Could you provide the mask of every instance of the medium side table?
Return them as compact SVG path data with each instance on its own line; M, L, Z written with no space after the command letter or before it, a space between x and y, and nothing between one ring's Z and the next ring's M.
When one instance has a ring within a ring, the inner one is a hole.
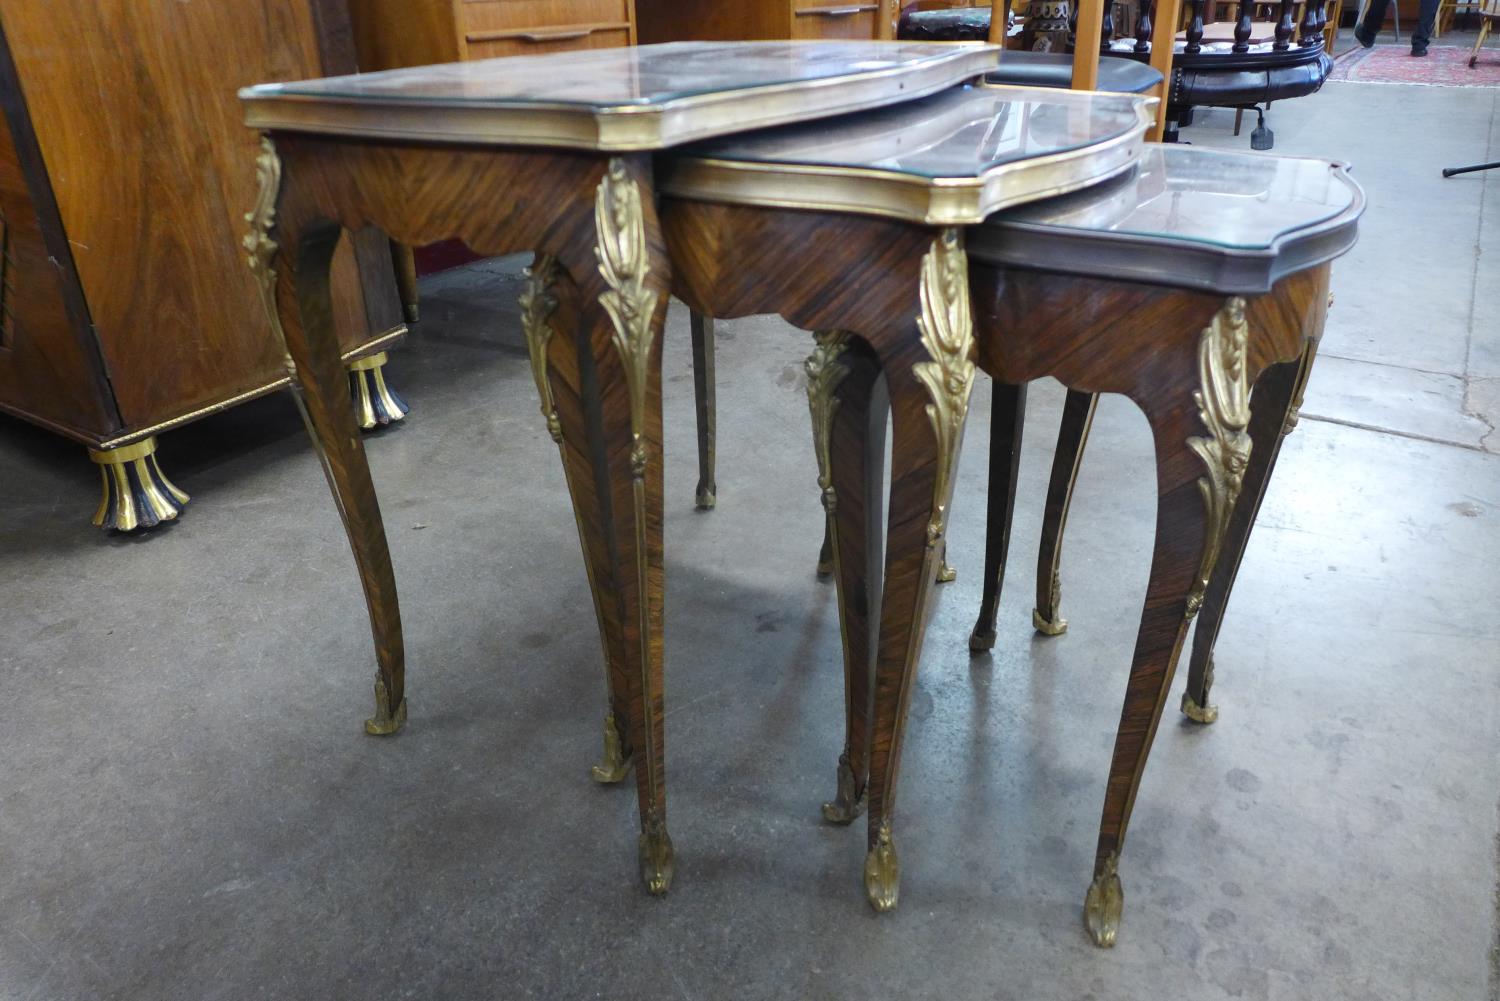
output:
M723 139L662 158L663 227L673 259L676 291L694 311L717 319L772 312L815 335L816 347L806 363L809 400L844 642L846 731L834 798L822 810L828 822L850 824L869 806L864 881L868 901L879 912L895 908L899 894L899 861L892 831L901 745L937 567L943 553L950 501L975 367L964 231L1000 209L1101 182L1136 163L1155 101L1138 97L980 85L848 118ZM881 514L887 410L893 419L888 519Z

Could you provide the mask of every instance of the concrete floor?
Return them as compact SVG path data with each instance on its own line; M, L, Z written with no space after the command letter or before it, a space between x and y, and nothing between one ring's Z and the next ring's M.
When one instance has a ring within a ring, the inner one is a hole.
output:
M146 538L105 538L87 527L95 475L76 448L12 420L0 423L0 468L9 515L0 526L0 761L0 999L424 998L1477 999L1496 997L1497 792L1500 788L1500 436L1499 174L1441 180L1439 167L1500 157L1496 91L1338 84L1274 111L1278 151L1349 158L1371 195L1361 243L1335 270L1336 302L1300 429L1289 439L1219 643L1218 725L1199 729L1170 715L1158 738L1121 868L1127 903L1118 947L1096 950L1079 922L1114 729L1147 572L1154 500L1146 422L1122 399L1104 401L1068 531L1065 637L1034 637L1028 581L1061 392L1054 383L1034 389L1010 584L995 655L971 660L964 642L979 598L988 386L977 388L949 550L961 576L941 591L912 708L897 838L904 872L900 910L876 917L860 890L863 831L823 826L817 805L833 791L841 688L833 591L810 572L821 529L800 367L811 339L768 318L721 326L719 510L697 513L686 314L674 308L668 333L668 754L678 879L668 899L649 899L636 881L634 791L591 784L602 702L597 638L557 458L539 417L516 315L515 261L492 262L428 282L423 322L390 369L415 408L404 427L368 438L401 588L409 655L411 724L397 739L364 737L373 669L368 628L350 559L315 461L285 399L263 400L164 438L165 466L195 500L180 523ZM1183 134L1197 144L1244 148L1217 111Z

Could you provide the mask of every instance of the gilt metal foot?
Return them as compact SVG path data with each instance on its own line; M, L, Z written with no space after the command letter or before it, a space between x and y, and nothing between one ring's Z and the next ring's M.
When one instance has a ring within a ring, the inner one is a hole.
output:
M955 581L957 574L956 569L949 565L944 557L939 562L939 566L935 578L937 583L949 583Z
M969 637L969 647L972 653L981 653L992 650L997 640L997 634L995 630L981 630L977 625Z
M832 551L830 535L826 531L819 553L816 568L816 574L820 577L829 577L834 573L835 567Z
M403 398L387 385L382 371L389 358L385 351L352 362L349 368L351 395L358 423L362 431L388 425L404 418L409 409Z
M880 828L876 845L867 855L864 871L864 881L868 900L875 911L882 913L889 912L897 906L899 895L899 860L891 838L890 826L888 820Z
M696 507L701 510L711 510L715 508L716 504L716 486L705 486L701 485L697 488L696 495Z
M827 822L839 825L848 825L864 813L867 805L864 791L856 791L856 779L847 754L840 756L837 780L836 800L822 804L822 815Z
M623 780L628 774L632 765L632 755L625 750L625 743L619 730L614 713L610 712L606 716L604 722L604 741L603 756L600 762L592 767L591 776L596 783L605 784L614 784Z
M1060 574L1055 568L1052 574L1049 591L1045 607L1035 608L1033 614L1033 624L1036 632L1049 636L1058 636L1066 632L1069 623L1060 615L1061 595L1061 585Z
M1123 891L1121 882L1117 874L1118 854L1114 853L1109 856L1101 873L1095 877L1087 892L1084 911L1085 925L1095 944L1103 948L1113 947L1117 936L1123 905Z
M89 449L89 458L101 468L102 498L92 520L94 526L124 532L148 528L176 519L190 498L164 476L156 459L157 439L152 436L135 443L102 451Z
M402 729L407 721L407 704L404 696L393 714L390 707L389 694L383 680L377 677L374 687L376 702L376 715L365 722L365 730L367 734L379 736L391 735Z
M1040 609L1033 609L1033 626L1038 633L1049 636L1056 636L1064 634L1067 630L1068 621L1054 611L1050 617Z
M1184 692L1181 703L1181 710L1188 719L1200 724L1207 725L1216 722L1218 718L1218 709L1216 705L1212 704L1201 706L1195 701L1189 693Z
M1218 706L1206 702L1214 680L1214 663L1211 653L1206 662L1203 689L1202 693L1206 704L1201 705L1194 699L1189 691L1184 692L1181 704L1181 712L1191 720L1200 724L1207 725L1216 722L1218 718Z
M648 819L639 838L639 859L642 878L649 893L660 897L668 892L675 873L675 859L673 846L662 819L654 816Z

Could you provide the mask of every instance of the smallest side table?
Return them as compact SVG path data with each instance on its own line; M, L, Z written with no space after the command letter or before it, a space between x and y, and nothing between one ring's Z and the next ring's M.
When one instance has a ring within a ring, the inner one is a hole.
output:
M1058 574L1062 528L1095 398L1104 391L1126 394L1145 412L1155 441L1158 500L1154 558L1110 771L1085 919L1097 945L1113 945L1124 899L1116 868L1128 821L1188 625L1201 610L1183 708L1192 718L1211 722L1212 648L1247 539L1284 435L1293 427L1328 307L1330 261L1352 247L1365 197L1342 163L1153 145L1134 172L1095 189L1002 214L971 233L970 255L980 366L995 379L985 591L971 646L982 650L992 643L1013 499L1015 457L1021 438L1020 386L1051 375L1070 389L1045 514L1035 622L1042 633L1060 633Z

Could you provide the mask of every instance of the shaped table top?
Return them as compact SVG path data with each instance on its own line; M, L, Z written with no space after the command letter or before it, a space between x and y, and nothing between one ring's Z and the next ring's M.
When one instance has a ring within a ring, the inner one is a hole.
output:
M1233 294L1265 293L1284 276L1332 260L1352 247L1365 199L1345 164L1314 159L1222 151L1173 144L1149 145L1135 170L1100 187L1023 207L998 216L969 235L970 259L1000 266L1029 268L1104 278L1148 282Z
M995 69L1001 49L974 43L912 43L865 41L687 42L482 60L250 87L240 91L248 125L254 128L433 142L578 148L601 151L644 151L726 134L873 108L922 97Z
M1082 188L1129 169L1140 155L1145 130L1153 123L1155 99L1136 96L977 84L952 88L925 98L842 118L734 136L688 147L662 159L657 188L667 194L697 200L884 216L933 225L977 224L1000 209Z

